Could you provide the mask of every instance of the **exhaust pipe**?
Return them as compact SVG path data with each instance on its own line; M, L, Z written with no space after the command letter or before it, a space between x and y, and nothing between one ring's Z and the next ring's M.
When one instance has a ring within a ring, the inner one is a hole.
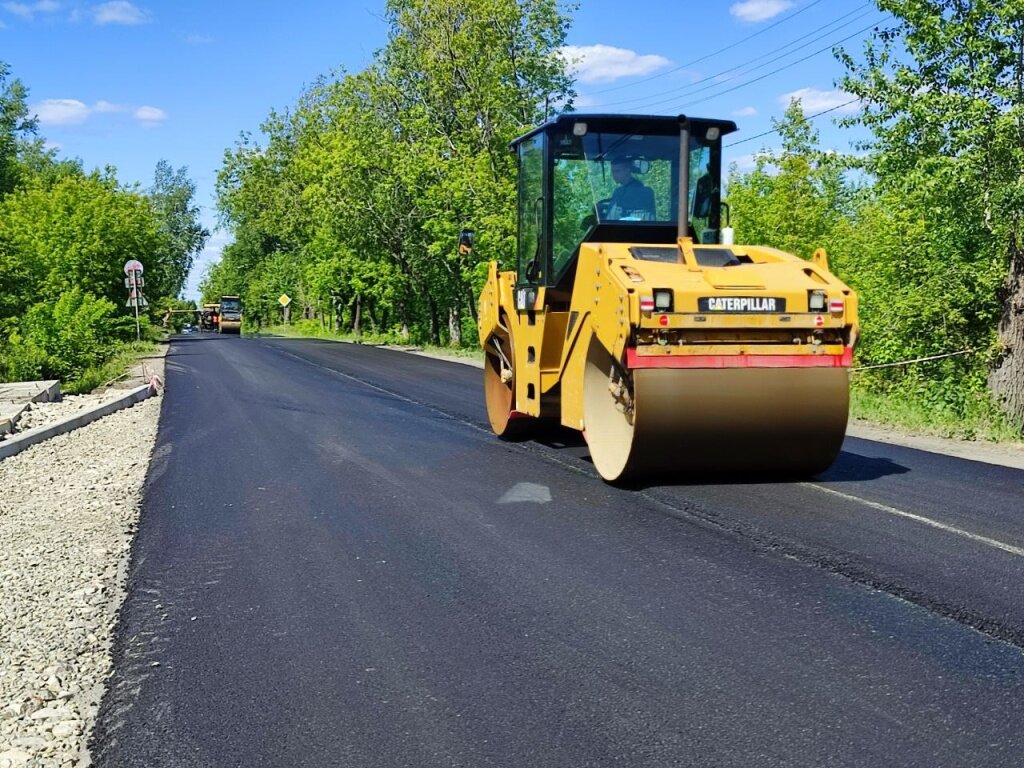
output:
M689 161L690 157L689 150L690 128L688 118L684 115L680 115L680 154L678 187L679 191L677 217L677 238L690 237L689 222Z

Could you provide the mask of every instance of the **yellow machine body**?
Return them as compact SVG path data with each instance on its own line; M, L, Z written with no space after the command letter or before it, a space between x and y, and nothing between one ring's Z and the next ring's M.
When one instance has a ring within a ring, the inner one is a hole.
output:
M577 247L571 283L525 285L519 272L501 272L493 261L479 303L479 337L486 354L484 381L490 422L498 435L511 436L546 418L585 434L597 472L610 481L651 474L733 471L808 474L822 471L834 461L844 437L848 412L848 373L858 332L856 295L829 271L827 255L820 249L810 261L767 247L699 243L685 236L672 243L583 242Z

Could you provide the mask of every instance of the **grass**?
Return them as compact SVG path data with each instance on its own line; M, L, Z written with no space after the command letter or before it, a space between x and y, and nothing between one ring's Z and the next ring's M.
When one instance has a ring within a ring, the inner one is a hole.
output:
M66 394L80 394L90 392L105 384L122 376L143 356L154 354L158 348L157 344L147 341L126 343L120 346L111 358L100 366L89 368L80 378L61 384L62 392Z
M972 403L961 413L948 408L929 404L907 395L893 394L884 395L853 389L851 393L851 417L878 425L887 426L907 432L968 440L996 442L1020 442L1024 437L1020 429L1011 425L992 403L980 399Z

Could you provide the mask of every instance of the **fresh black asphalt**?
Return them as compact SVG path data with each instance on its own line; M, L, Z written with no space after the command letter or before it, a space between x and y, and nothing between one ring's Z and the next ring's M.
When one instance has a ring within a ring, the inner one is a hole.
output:
M1024 472L849 438L830 472L808 482L737 478L678 478L675 483L618 489L599 481L575 432L550 429L532 441L506 444L488 433L479 369L388 350L318 341L194 336L175 340L169 355L164 409L114 648L114 670L91 744L94 765L109 766L1020 766L1024 761L1024 513Z

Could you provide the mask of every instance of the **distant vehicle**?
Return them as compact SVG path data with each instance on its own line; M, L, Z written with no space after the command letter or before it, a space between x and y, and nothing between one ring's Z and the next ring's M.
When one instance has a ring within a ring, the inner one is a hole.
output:
M190 324L186 323L183 327L182 333L186 334L194 334L197 329Z
M240 334L242 322L242 308L241 301L239 296L222 296L220 304L219 332L222 334Z
M212 332L217 331L219 327L220 305L213 303L203 305L200 316L200 327L202 331L207 331Z

